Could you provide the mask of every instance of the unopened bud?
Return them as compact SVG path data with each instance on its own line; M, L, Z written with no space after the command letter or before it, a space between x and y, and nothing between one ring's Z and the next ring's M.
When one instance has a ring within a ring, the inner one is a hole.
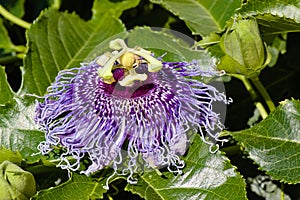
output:
M221 38L220 45L225 54L220 63L218 67L224 70L228 73L241 74L249 78L254 78L258 76L260 72L270 61L271 57L264 43L261 38L257 22L256 22L255 18L244 19L236 18L228 28Z
M4 162L0 164L0 195L1 199L8 200L12 199L23 200L27 200L35 194L36 190L35 180L33 176L30 172L25 171L15 164L8 161L4 161Z

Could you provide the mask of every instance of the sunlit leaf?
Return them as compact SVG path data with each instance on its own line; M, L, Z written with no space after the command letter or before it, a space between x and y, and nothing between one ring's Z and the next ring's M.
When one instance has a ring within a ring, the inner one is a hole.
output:
M7 103L11 101L13 97L13 92L9 85L7 81L6 73L5 72L4 67L0 66L0 108L6 104Z
M262 33L266 35L283 33L290 32L300 32L300 0L272 0L266 1L254 0L250 0L245 4L244 4L238 12L244 16L256 16L258 22L261 28Z
M120 22L108 14L103 14L101 18L96 21L85 22L76 15L74 14L61 13L53 10L47 10L36 20L27 33L29 50L25 58L24 75L24 80L22 92L33 93L38 95L42 95L46 92L46 88L53 82L55 77L59 71L64 69L80 67L80 63L84 62L87 57L94 48L108 37L123 31L124 27Z
M38 152L37 146L44 138L44 133L38 130L34 122L34 117L35 105L32 100L32 98L23 98L15 97L11 103L5 105L0 107L0 145L14 152L19 152L23 158L31 162L37 161L41 156L41 154L33 155L33 154Z
M112 15L116 17L120 17L123 11L137 6L140 1L140 0L121 1L100 0L95 0L94 3L92 11L93 11L93 20L98 20L102 18L103 14L111 13Z
M220 0L213 0L215 1L207 0L150 0L154 3L160 4L184 21L194 34L199 34L202 36L206 36L215 31L219 31L223 29L225 25L227 20L229 20L234 13L236 9L241 6L241 0L226 0L228 1Z
M152 30L148 27L140 27L130 31L127 37L128 39L128 45L132 47L139 46L146 49L151 50L155 53L155 56L163 56L163 60L172 62L177 61L186 61L190 62L196 60L203 71L210 71L214 70L215 64L215 59L207 52L203 50L196 50L192 49L191 45L192 45L194 41L186 35L176 32L166 32L170 30L163 30L157 31ZM146 40L143 38L147 38Z
M87 176L74 173L72 178L66 182L56 187L40 191L39 193L35 195L32 199L39 200L44 200L53 199L57 200L76 199L84 200L95 199L103 199L103 194L107 191L102 187L106 185L106 179L97 180Z
M127 185L126 190L130 191L139 195L147 200L167 200L171 199L176 200L182 200L186 199L188 200L211 199L228 199L232 200L234 199L239 200L246 199L245 188L245 183L241 176L237 173L226 157L219 153L213 154L209 152L208 145L204 144L197 134L192 144L187 155L183 159L186 164L183 175L178 175L168 172L163 173L163 176L159 176L155 171L147 172L140 177L137 184Z
M287 183L300 183L300 175L299 171L300 167L300 139L299 141L300 133L299 134L300 126L300 102L295 100L286 100L279 105L266 119L249 129L236 132L230 132L231 135L244 146L249 155L260 167L263 170L274 178Z

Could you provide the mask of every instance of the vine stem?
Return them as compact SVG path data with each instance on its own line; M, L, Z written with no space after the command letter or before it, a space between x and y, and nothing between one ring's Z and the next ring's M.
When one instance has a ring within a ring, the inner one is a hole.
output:
M257 95L250 82L245 76L236 74L227 74L242 81L247 90L254 102L254 104L259 112L263 120L264 119L268 116L268 114L265 109L261 102L259 102L255 99L257 99Z
M4 16L3 17L16 24L26 29L29 29L31 24L15 16L8 11L1 5L0 6L0 14Z
M57 9L58 10L59 9L61 4L61 0L53 0L53 1L52 5L51 5L53 9Z
M260 81L259 78L255 78L250 80L252 81L252 82L258 90L262 96L266 103L271 113L274 109L275 111L275 106L273 102L265 88Z

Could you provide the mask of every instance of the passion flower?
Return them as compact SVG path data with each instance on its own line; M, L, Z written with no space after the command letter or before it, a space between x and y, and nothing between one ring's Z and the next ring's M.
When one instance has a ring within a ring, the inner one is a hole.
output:
M218 92L217 89L194 78L200 76L210 76L219 72L202 72L196 62L164 62L152 56L150 52L138 47L134 48L128 48L123 40L117 39L109 44L114 51L106 53L89 63L83 63L80 68L75 68L61 71L56 78L55 82L49 87L43 101L37 103L35 120L46 134L46 140L39 145L40 151L45 155L58 146L66 150L60 157L61 161L59 166L70 171L75 171L79 169L81 161L85 158L90 159L90 165L80 173L89 175L102 169L107 166L113 167L115 173L127 175L129 183L135 183L134 173L140 171L145 167L155 168L166 167L171 171L180 173L185 163L179 158L187 151L190 133L200 132L203 141L213 146L218 139L219 132L223 127L218 114L213 111L212 107L213 101L220 101L226 104L230 102L223 93ZM71 162L69 157L73 158L77 162Z

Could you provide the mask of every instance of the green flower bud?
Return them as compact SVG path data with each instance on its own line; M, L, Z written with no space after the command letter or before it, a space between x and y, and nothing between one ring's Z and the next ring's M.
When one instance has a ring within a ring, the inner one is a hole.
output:
M244 75L248 78L255 78L259 75L261 70L271 61L271 57L267 49L260 36L258 25L255 18L246 19L236 18L229 26L226 32L221 37L220 45L225 54L222 58L220 63L218 67L224 70L228 73L240 74Z
M4 161L0 166L0 196L2 200L9 200L13 199L20 200L28 200L29 198L35 194L36 190L35 180L33 176L30 172L25 171L18 166L14 164L9 161Z

